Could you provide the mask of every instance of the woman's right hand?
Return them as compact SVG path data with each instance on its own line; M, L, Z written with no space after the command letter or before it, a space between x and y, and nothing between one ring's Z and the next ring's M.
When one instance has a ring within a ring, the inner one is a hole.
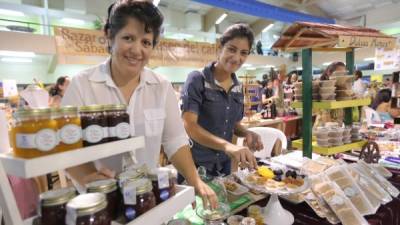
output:
M238 162L240 167L246 167L250 169L256 169L257 167L257 162L252 152L248 147L242 146L238 146L230 143L225 147L224 151L230 158L237 162Z

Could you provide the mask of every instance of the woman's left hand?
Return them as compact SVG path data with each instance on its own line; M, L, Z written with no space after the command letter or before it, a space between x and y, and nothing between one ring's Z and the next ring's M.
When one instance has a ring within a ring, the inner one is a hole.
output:
M244 142L247 147L251 150L256 151L262 150L264 148L261 137L256 133L252 131L247 131L247 133Z
M196 182L193 185L197 194L202 198L204 208L207 208L214 209L218 208L218 198L215 192L205 183L199 178L198 178Z

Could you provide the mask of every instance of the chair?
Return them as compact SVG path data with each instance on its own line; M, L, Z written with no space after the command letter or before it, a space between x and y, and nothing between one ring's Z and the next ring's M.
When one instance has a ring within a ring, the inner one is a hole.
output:
M254 152L254 156L258 158L262 158L262 159L270 157L275 144L278 139L281 141L282 145L282 149L286 149L287 147L287 139L285 135L281 130L273 128L267 127L254 127L248 129L260 135L264 148L262 150ZM238 143L239 145L243 145L243 139L242 137L240 141L238 138Z

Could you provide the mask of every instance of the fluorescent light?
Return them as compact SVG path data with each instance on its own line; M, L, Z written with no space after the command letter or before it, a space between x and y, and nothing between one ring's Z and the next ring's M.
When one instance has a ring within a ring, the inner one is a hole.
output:
M33 52L16 51L0 51L0 55L3 56L20 57L35 57L35 53Z
M374 61L375 59L375 57L372 57L368 58L364 58L364 61Z
M80 25L84 25L85 23L85 21L83 20L71 18L62 18L61 21L66 24Z
M296 70L302 70L304 68L300 67L297 67Z
M275 25L272 23L270 24L266 27L264 28L262 32L266 32L271 29L271 28Z
M275 39L279 39L281 37L279 35L275 35L274 33L273 38Z
M225 13L223 14L216 20L215 24L217 24L217 25L221 23L227 16L229 14Z
M328 66L333 62L326 62L322 64L324 66Z
M245 69L248 70L252 70L252 71L257 69L254 67L249 67Z
M158 6L158 5L160 2L160 0L153 0L153 4L156 6Z
M1 61L4 62L21 63L32 63L33 60L29 58L25 58L11 57L5 57L1 58Z
M263 66L263 68L275 68L275 66L273 65L267 65Z
M251 64L245 63L241 66L244 67L251 67L253 65Z
M13 10L1 9L0 8L0 13L1 15L14 16L21 17L26 15L22 12Z

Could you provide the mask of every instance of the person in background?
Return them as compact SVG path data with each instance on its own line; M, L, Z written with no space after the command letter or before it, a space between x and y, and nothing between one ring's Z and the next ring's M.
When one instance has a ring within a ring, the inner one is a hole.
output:
M342 62L333 62L326 68L320 78L320 80L329 80L329 77L335 72L346 72L346 65Z
M233 166L238 161L242 167L256 168L257 164L256 160L251 150L259 150L263 148L260 136L253 132L248 130L240 124L244 114L244 97L242 84L238 80L235 73L241 67L248 57L254 39L254 35L250 27L246 24L235 24L227 28L220 38L220 47L217 61L212 62L201 71L194 71L189 74L182 91L182 116L186 130L193 142L192 151L194 160L197 166L203 166L211 176L228 175L231 173L231 164L233 160ZM233 134L246 139L249 146L239 146L232 143Z
M353 88L352 88L357 97L363 97L367 89L367 85L363 82L362 77L363 76L362 71L358 70L356 70L355 73L355 80L353 84Z
M373 103L371 104L371 108L375 110L379 115L380 119L382 122L393 121L394 116L395 117L399 117L400 115L400 110L396 108L391 108L391 90L389 89L381 89L377 94L377 95L374 99Z
M263 55L262 44L261 40L259 40L256 45L257 53L259 55Z
M163 16L159 9L147 1L123 0L118 0L108 8L108 16L104 29L110 56L104 63L85 70L73 77L62 101L62 105L82 106L96 104L125 104L130 117L131 136L144 136L145 148L134 153L138 164L145 164L150 169L158 167L161 145L173 165L186 179L188 185L193 186L197 193L201 196L206 207L217 208L218 202L215 192L206 184L202 181L193 162L188 140L180 115L178 103L174 90L170 82L153 71L145 68L159 40L163 20ZM124 169L124 165L133 164L133 160L129 153L125 153L68 169L69 176L81 185L94 180L113 178Z
M264 105L272 101L272 99L274 96L274 91L273 86L274 80L270 79L264 82L264 88L262 96L262 104Z
M50 88L49 93L50 96L49 101L49 106L52 107L59 107L61 103L61 101L68 86L70 82L70 80L68 76L62 76L58 78L55 85Z

